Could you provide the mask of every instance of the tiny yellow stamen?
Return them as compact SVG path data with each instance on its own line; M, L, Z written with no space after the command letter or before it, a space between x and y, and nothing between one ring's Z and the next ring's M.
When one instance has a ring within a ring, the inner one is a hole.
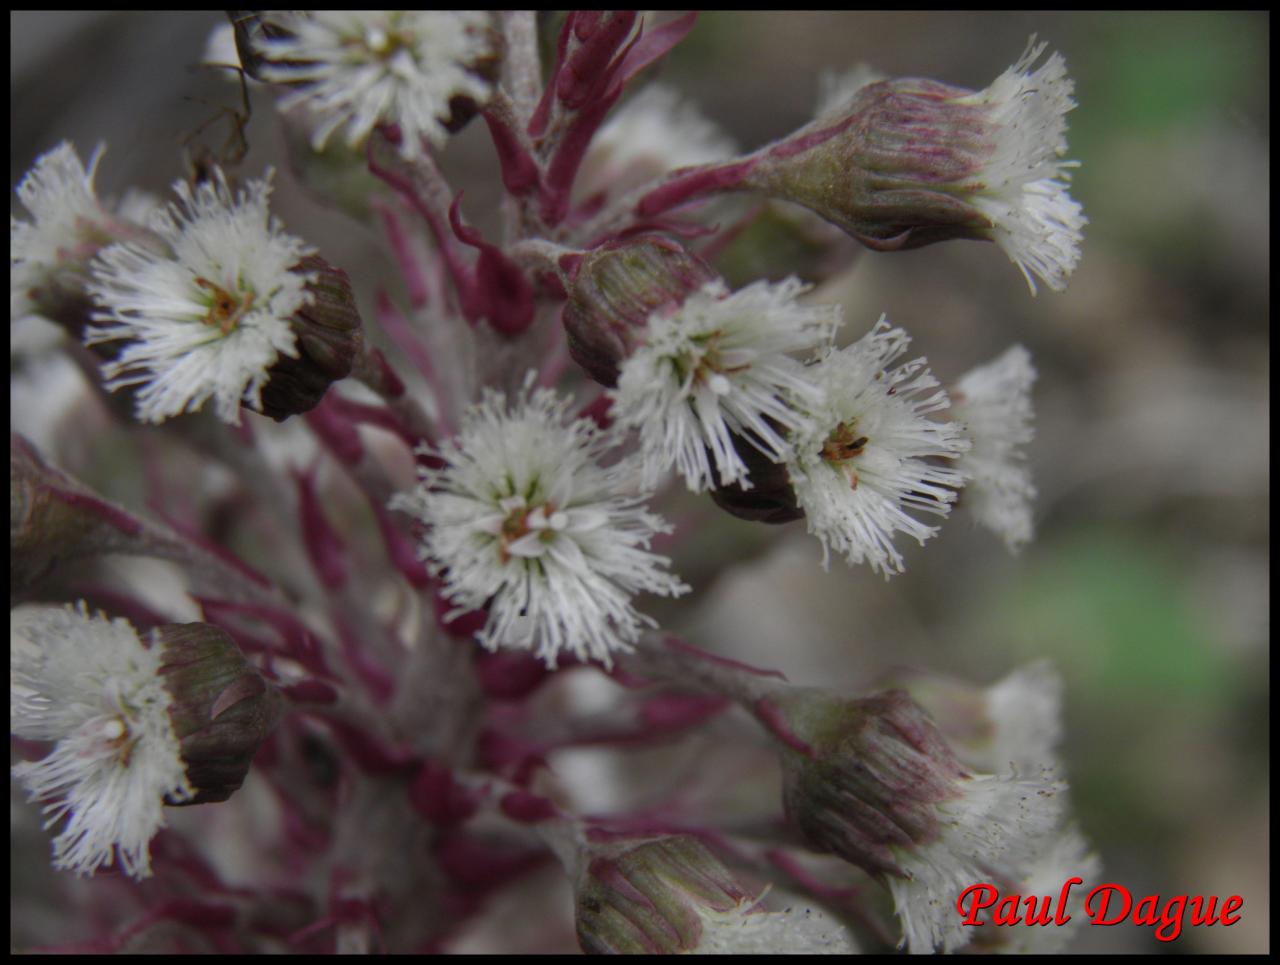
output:
M252 291L244 293L243 300L239 300L228 290L202 277L195 278L196 285L213 293L213 298L207 314L202 320L203 324L217 326L224 336L232 332L252 307L254 296Z
M861 454L869 440L867 436L859 436L855 437L853 429L847 424L840 424L831 434L821 450L822 457L829 462L836 463L851 459Z

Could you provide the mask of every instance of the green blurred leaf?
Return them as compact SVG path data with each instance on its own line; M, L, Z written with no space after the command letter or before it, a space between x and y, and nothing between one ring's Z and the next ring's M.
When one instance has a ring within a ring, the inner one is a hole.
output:
M1126 534L1094 532L1076 536L1046 552L1011 589L1008 613L1012 633L1038 652L1056 652L1087 675L1100 695L1160 701L1183 698L1202 708L1226 696L1231 670L1198 630L1177 555L1155 542L1141 542Z

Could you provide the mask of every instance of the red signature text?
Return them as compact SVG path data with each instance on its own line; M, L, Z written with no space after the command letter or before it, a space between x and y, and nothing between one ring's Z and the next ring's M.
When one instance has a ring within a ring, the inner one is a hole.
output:
M1163 942L1172 942L1180 936L1185 926L1234 925L1239 919L1245 901L1237 894L1222 900L1216 896L1176 895L1162 902L1159 895L1147 895L1135 901L1133 894L1121 884L1108 883L1095 886L1084 898L1082 909L1092 925L1113 926L1128 921L1135 925L1155 928L1154 937ZM1034 896L1004 895L992 884L975 884L964 889L957 898L956 909L964 925L978 927L989 923L994 925L1061 926L1073 920L1068 908L1074 889L1084 884L1080 877L1072 877L1064 883L1058 895Z

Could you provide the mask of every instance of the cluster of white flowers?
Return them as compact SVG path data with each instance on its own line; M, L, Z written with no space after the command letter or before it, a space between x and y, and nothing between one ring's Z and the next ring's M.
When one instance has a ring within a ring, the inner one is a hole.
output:
M918 520L913 510L945 517L966 481L974 481L977 518L1016 548L1030 537L1030 500L1035 495L1019 447L1031 439L1029 386L1035 373L1024 350L1018 349L965 377L960 384L966 404L949 422L928 418L949 405L948 397L922 358L892 367L910 342L909 335L882 319L862 339L838 351L831 341L841 321L838 306L804 306L797 301L805 286L790 278L777 285L759 281L731 295L716 281L695 292L674 312L656 312L649 320L642 344L625 360L613 398L618 421L637 430L648 485L673 466L693 491L734 484L748 490L752 484L738 444L750 445L787 469L799 505L824 548L824 567L831 546L854 566L865 561L886 575L902 571L903 559L892 540L901 531L922 543L938 530Z
M11 218L11 314L69 309L64 328L100 354L106 390L129 389L137 421L154 424L210 406L224 424L241 425L242 406L280 418L269 390L284 368L321 384L301 409L310 412L334 379L353 371L377 400L331 399L307 421L305 439L264 432L255 464L305 493L295 506L267 480L271 509L298 508L306 532L283 558L308 560L322 584L348 585L343 543L315 504L317 469L345 468L383 523L389 494L406 485L409 450L423 438L416 486L389 499L412 523L418 558L397 557L399 532L381 532L391 558L419 589L438 590L444 625L467 613L486 649L529 651L553 670L564 659L612 666L659 623L639 607L640 594L676 598L689 590L654 544L674 529L646 506L673 469L691 491L750 498L783 491L818 539L824 568L832 551L885 577L904 571L899 534L923 544L958 503L1015 550L1031 539L1033 488L1023 449L1032 439L1030 355L1020 345L962 377L949 394L923 358L906 359L908 334L882 317L865 335L838 348L841 306L809 302L810 287L794 277L731 289L718 279L646 302L621 334L613 318L598 344L618 379L588 408L551 385L567 358L559 342L513 394L477 384L509 386L542 345L482 324L460 308L493 278L508 280L533 304L531 331L560 333L553 318L589 252L619 249L669 225L633 212L633 221L597 235L582 227L633 183L697 165L730 167L734 147L708 122L664 88L637 97L603 129L557 153L557 140L600 124L617 78L676 35L645 33L600 59L612 31L623 33L610 13L570 20L562 34L561 82L536 97L501 102L524 127L496 130L497 141L534 168L533 190L510 199L507 251L453 224L480 255L454 248L441 227L451 194L435 165L420 164L448 133L493 99L506 46L521 24L484 11L320 11L270 14L235 36L253 44L255 78L282 85L280 108L307 123L315 151L339 132L352 148L378 128L399 128L402 163L422 166L412 209L430 228L433 246L407 241L391 204L380 209L417 311L413 324L378 301L386 329L444 404L419 405L420 385L396 372L400 358L371 351L357 330L330 374L311 356L309 314L336 314L317 250L287 232L269 210L272 177L236 182L212 165L199 179L176 182L177 202L164 206L100 202L93 183L102 147L84 165L69 143L43 155L17 189L30 220ZM131 878L150 875L150 839L164 826L163 805L205 800L157 633L148 643L124 620L91 615L85 604L20 614L11 625L11 732L54 746L42 759L18 763L11 772L46 807L56 866L87 874L115 863ZM955 742L968 773L947 775L937 803L938 831L918 846L889 846L903 876L886 878L912 951L955 950L968 938L952 913L956 892L996 868L1020 880L1050 880L1066 861L1097 870L1082 838L1066 821L1064 785L1053 775L1059 684L1050 671L1035 668L994 687L984 697L994 736L985 746ZM1034 289L1033 273L1058 290L1078 259L1081 208L1068 196L1063 115L1073 106L1062 59L1035 45L989 88L957 102L983 106L999 136L974 203ZM381 714L401 682L359 651L358 632L378 622L345 590L328 599L245 573L202 545L190 556L243 589L244 600L200 600L210 623L241 605L286 639L268 676L298 674L298 702L332 690L328 679L304 680L314 622L330 607L347 666L358 669ZM756 898L698 911L699 952L856 950L841 925L810 911L765 912ZM583 209L553 218L546 185L581 161ZM865 69L828 84L816 124L838 117L873 77ZM361 698L342 693L340 726L366 742L372 756L400 724L360 734ZM362 425L393 429L400 462L365 457ZM270 684L238 680L215 690L213 719ZM409 331L431 312L464 336ZM85 509L118 521L129 514L105 502ZM537 50L526 51L522 70L537 75ZM577 71L604 70L594 88Z

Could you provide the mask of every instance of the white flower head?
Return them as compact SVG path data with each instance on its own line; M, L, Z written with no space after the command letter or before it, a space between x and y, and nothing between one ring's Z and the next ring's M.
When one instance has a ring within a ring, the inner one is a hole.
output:
M992 220L994 240L1023 273L1034 295L1036 288L1033 273L1055 291L1063 290L1078 261L1085 219L1080 205L1069 196L1070 169L1079 163L1062 159L1067 150L1065 114L1076 106L1072 96L1075 84L1067 75L1063 56L1053 52L1039 68L1031 69L1048 45L1031 39L1022 57L984 90L956 100L956 104L985 106L995 133L995 149L978 176L983 185L970 202Z
M127 620L90 616L83 603L77 608L49 608L11 622L11 733L30 740L56 742L52 751L40 761L18 763L11 771L34 799L53 800L45 806L47 828L66 818L66 824L54 840L54 867L89 874L117 860L125 874L139 879L150 875L149 841L165 823L162 808L166 796L179 801L193 796L168 711L170 698L159 675L160 648L145 646Z
M1065 803L1065 786L1047 769L1032 777L977 775L956 780L958 796L937 805L939 824L937 836L927 843L892 850L908 878L888 876L888 886L903 926L904 940L912 953L929 953L939 948L948 953L970 942L974 930L964 927L954 905L959 894L970 885L995 879L1020 881L1062 822Z
M102 245L113 240L111 215L97 197L93 181L105 147L101 144L96 148L86 169L72 144L65 142L41 156L15 189L19 200L32 219L27 221L11 216L11 318L20 318L33 310L32 291L45 285L58 273L69 273L77 277L82 286L87 263Z
M408 512L427 525L421 554L434 574L443 577L445 597L461 612L488 606L488 618L477 639L488 649L503 647L532 650L552 667L562 652L610 664L613 651L628 650L651 620L635 611L630 600L639 590L675 597L688 588L664 570L670 561L647 550L653 535L670 530L660 518L642 509L643 498L627 494L627 482L638 473L633 459L604 468L600 459L613 444L613 437L567 411L572 401L543 388L529 393L529 382L509 408L504 394L490 390L465 414L459 433L434 453L448 465L440 470L422 470L422 483L414 492L396 497L392 505Z
M906 351L910 338L902 329L891 327L883 316L865 337L841 350L831 352L809 371L824 394L810 429L794 438L795 454L788 467L799 506L805 511L809 530L822 541L825 567L832 547L854 566L864 561L887 576L903 570L903 560L892 540L901 531L922 543L937 531L912 515L912 510L946 516L965 477L957 470L927 461L932 458L955 459L968 448L957 424L934 422L925 416L947 406L948 400L922 357L890 369L889 365Z
M606 188L614 195L681 167L698 165L728 159L736 153L736 145L722 130L670 86L651 84L616 111L593 138L578 181L578 192L586 197Z
M104 310L93 317L102 324L87 330L86 343L125 340L118 357L102 366L109 389L137 384L136 413L140 421L157 423L186 411L197 411L211 398L222 421L238 425L241 401L259 409L261 392L279 355L298 356L290 317L311 300L306 285L314 276L293 270L313 249L288 233L268 211L271 172L234 195L220 170L212 178L193 187L181 181L174 186L181 202L153 213L149 227L167 248L134 242L119 243L102 251L93 266L95 280L89 289Z
M656 313L649 318L643 344L623 363L614 396L614 415L621 424L639 429L646 484L652 484L673 464L692 491L736 483L749 487L746 465L735 448L734 434L777 462L792 454L787 435L810 427L805 411L821 398L807 368L790 353L811 353L828 344L841 321L838 305L803 306L796 300L807 288L792 277L776 284L761 280L730 295L721 280L706 283L671 314Z
M1033 531L1031 505L1036 494L1022 448L1033 439L1031 391L1036 375L1029 353L1021 346L1013 346L992 362L976 368L963 376L951 391L951 417L961 425L972 447L959 459L959 468L969 477L963 501L980 523L1002 537L1011 552L1016 552L1031 539Z
M407 157L418 154L423 138L438 149L445 141L454 98L469 98L483 106L491 95L491 84L476 73L476 65L495 53L490 14L482 11L321 11L272 14L272 23L288 32L287 38L255 40L269 63L262 70L267 79L297 85L279 101L282 111L304 104L316 118L311 146L320 151L334 132L345 124L347 144L355 148L380 124L397 124L401 130L401 153Z

